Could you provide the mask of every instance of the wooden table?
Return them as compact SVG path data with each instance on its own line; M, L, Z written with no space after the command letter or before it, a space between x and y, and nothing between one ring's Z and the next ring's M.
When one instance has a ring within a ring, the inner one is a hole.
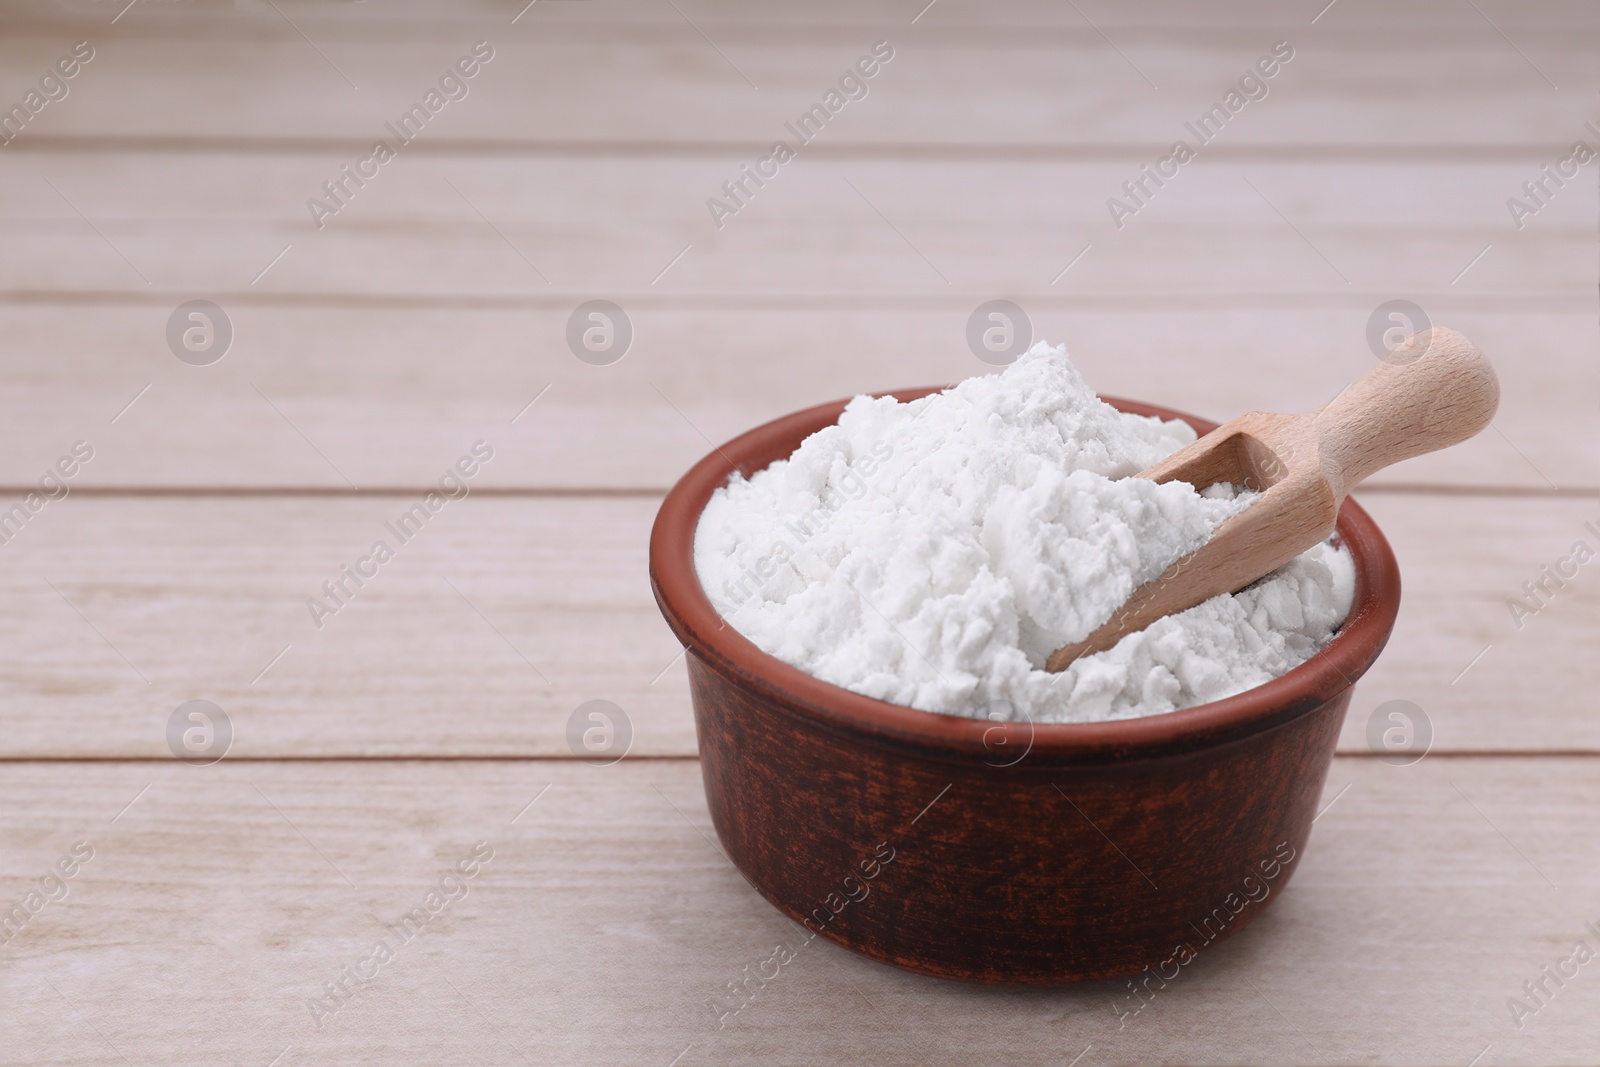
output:
M1548 978L1579 940L1600 951L1598 563L1530 601L1523 586L1597 536L1596 163L1560 165L1576 141L1600 149L1600 13L1592 5L1365 1L1116 5L903 0L757 7L710 0L353 5L76 2L0 8L0 100L21 102L81 40L91 50L0 146L1 504L25 509L1 530L0 909L24 908L0 950L0 1063L560 1063L1580 1063L1600 1058L1600 961ZM1119 1021L1120 984L1037 991L973 988L899 973L819 941L732 1015L714 1008L793 931L721 854L704 805L682 657L650 599L647 530L664 489L713 443L789 409L860 391L950 381L986 370L964 341L977 304L1013 299L1097 388L1215 416L1313 407L1369 367L1368 320L1384 301L1410 299L1497 359L1505 396L1492 433L1383 473L1359 494L1395 544L1408 584L1391 647L1358 687L1303 869L1267 915ZM708 205L880 40L894 50L854 99L718 226ZM1131 204L1123 191L1280 40L1294 52L1191 161ZM494 454L381 568L360 559L479 440ZM568 348L568 317L595 298L623 307L634 335L625 359L594 366ZM591 698L622 707L633 732L628 758L602 767L575 757L568 721ZM1379 759L1368 724L1389 700L1417 704L1432 730L1419 762ZM389 160L361 163L415 103L428 120ZM94 454L34 502L26 496L79 441ZM218 317L187 319L189 300L214 301L233 334L219 361ZM370 576L326 600L346 565Z

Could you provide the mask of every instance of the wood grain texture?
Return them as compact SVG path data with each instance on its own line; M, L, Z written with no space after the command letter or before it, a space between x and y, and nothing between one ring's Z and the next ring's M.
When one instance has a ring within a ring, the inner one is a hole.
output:
M1315 413L1312 422L1319 434L1319 457L1324 473L1338 500L1378 470L1419 455L1452 447L1484 431L1497 412L1501 392L1492 362L1457 331L1437 325L1411 336L1388 351L1372 369ZM1296 458L1291 454L1281 458L1291 466Z
M449 504L405 545L389 527L422 496L348 499L309 498L74 498L51 505L3 550L12 606L6 655L12 664L6 747L11 754L122 754L165 758L167 718L186 699L212 699L233 721L237 755L569 755L568 716L585 700L603 698L619 702L633 723L635 752L692 754L694 744L679 647L661 623L647 588L645 546L654 500L472 498ZM321 587L366 556L380 539L396 552L333 616L313 617L308 598L336 606Z
M1600 882L1594 850L1582 846L1600 779L1594 759L1431 759L1400 769L1368 759L1336 760L1296 878L1251 927L1192 964L1119 1029L1128 991L1122 984L1033 991L976 988L892 971L819 941L808 945L719 1030L712 1005L797 933L727 865L712 837L695 762L628 761L603 769L567 763L221 764L208 768L60 764L11 767L0 779L0 846L6 858L0 901L18 901L77 840L95 849L61 902L46 905L0 952L1 1040L10 1057L37 1064L270 1063L474 1062L795 1063L826 1061L1064 1063L1093 1046L1079 1062L1468 1063L1546 1063L1581 1059L1600 1016L1600 988L1586 967L1518 1030L1505 1002L1591 934ZM494 848L493 860L320 1029L306 1002L372 950L480 840Z
M1600 509L1592 498L1533 503L1513 497L1403 497L1358 491L1357 496L1389 537L1401 564L1404 588L1400 618L1389 646L1357 689L1344 734L1344 750L1365 750L1367 725L1387 700L1408 700L1422 707L1432 720L1436 745L1449 750L1454 739L1471 735L1483 750L1597 750L1600 738L1584 708L1597 681L1593 657L1587 652L1600 621L1599 591L1584 566L1575 578L1534 599L1523 583L1544 580L1546 566L1570 567L1578 540L1600 550L1600 539L1589 526L1600 527ZM1537 613L1512 611L1512 597ZM1555 651L1570 639L1570 652Z
M100 52L68 106L40 117L38 133L69 136L334 137L365 144L394 110L409 106L474 39L490 39L498 51L477 92L503 101L494 109L468 99L440 122L457 138L499 141L711 140L765 146L782 122L810 106L875 39L891 39L898 53L859 115L839 124L838 141L961 144L1084 142L1165 146L1280 39L1297 49L1266 100L1247 109L1228 138L1241 144L1472 145L1561 145L1572 138L1599 82L1593 14L1566 4L1530 17L1523 5L1492 4L1493 23L1462 5L1356 5L1311 22L1317 12L1271 4L1235 5L1219 23L1170 3L1130 17L1108 2L1073 11L1031 3L996 21L985 6L945 1L917 21L915 4L878 4L850 14L842 4L808 16L756 14L742 5L545 4L511 24L523 4L485 5L462 16L412 24L359 9L318 19L315 4L287 6L288 19L268 8L189 20L181 12L135 11L111 27L109 6L91 30ZM43 70L76 36L92 33L87 22L8 31L0 57L6 69ZM218 87L217 94L194 94L195 81Z
M974 358L963 335L975 301L943 299L879 306L774 297L708 306L678 299L628 305L635 342L625 359L607 368L584 365L565 347L564 328L573 307L414 309L399 301L336 308L227 304L237 332L234 350L213 367L184 366L167 350L163 330L175 304L0 306L8 334L9 387L0 396L0 486L31 484L75 439L88 439L98 451L79 476L83 485L130 487L425 487L474 439L492 440L498 457L483 473L484 484L507 488L641 488L663 492L714 444L798 408L864 392L949 382L993 369ZM1302 306L1154 297L1023 303L1039 337L1064 344L1088 382L1106 393L1167 405L1221 421L1247 410L1309 411L1375 363L1364 338L1371 302L1337 299ZM1600 339L1594 315L1576 306L1498 311L1487 301L1457 298L1432 305L1498 362L1504 391L1494 430L1447 452L1405 462L1373 480L1413 484L1578 488L1600 486L1600 441L1587 431L1600 386L1585 364Z
M339 613L317 628L305 601L357 560L413 500L406 497L72 497L48 506L0 552L0 591L13 609L0 617L0 663L8 680L0 754L11 757L169 757L164 726L179 702L213 699L235 720L234 755L255 757L572 755L564 732L571 712L589 698L614 700L632 719L636 755L691 755L695 744L681 653L649 596L645 542L659 499L508 498L479 495L449 505ZM1404 698L1425 709L1441 751L1600 750L1600 730L1586 695L1598 684L1591 637L1600 621L1600 595L1586 566L1535 615L1516 618L1506 602L1581 539L1600 545L1583 523L1600 521L1592 500L1374 493L1359 495L1395 548L1405 580L1400 619L1389 647L1357 687L1341 750L1366 752L1366 723L1383 702ZM286 645L293 646L265 675L251 683Z
M0 173L0 213L15 244L0 265L0 292L17 296L201 295L325 304L344 296L472 307L472 302L558 302L601 292L621 300L720 296L896 298L1000 293L1045 298L1123 297L1312 302L1338 294L1374 305L1387 298L1539 300L1590 295L1595 182L1570 178L1536 212L1514 218L1507 206L1561 152L1502 162L1358 160L1240 161L1203 154L1150 194L1138 213L1113 218L1108 200L1136 203L1122 188L1150 159L1077 161L913 158L858 159L823 156L821 143L783 167L734 216L714 217L706 204L756 156L738 149L689 158L624 150L614 157L404 151L318 225L306 203L354 157L342 149L83 152L57 149L13 153ZM1578 120L1572 135L1600 143Z

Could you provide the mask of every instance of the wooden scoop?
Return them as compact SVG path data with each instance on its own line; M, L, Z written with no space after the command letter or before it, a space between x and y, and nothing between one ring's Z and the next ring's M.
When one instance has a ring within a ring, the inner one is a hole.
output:
M1081 642L1058 649L1047 660L1047 670L1060 672L1079 657L1110 648L1122 637L1220 594L1238 591L1331 536L1341 504L1354 485L1385 466L1464 441L1488 425L1498 407L1499 385L1488 359L1455 330L1435 326L1410 337L1320 411L1299 415L1251 412L1233 420L1137 476L1160 482L1184 480L1200 491L1216 483L1231 483L1262 492L1246 509L1221 523L1208 542L1135 591L1107 622Z

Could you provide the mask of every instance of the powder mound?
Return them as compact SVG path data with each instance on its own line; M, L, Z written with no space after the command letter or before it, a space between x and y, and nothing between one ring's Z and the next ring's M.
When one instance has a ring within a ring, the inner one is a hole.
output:
M1187 423L1122 414L1096 398L1060 349L1040 344L1000 374L981 376L912 403L857 396L835 424L808 437L794 454L747 478L736 476L710 498L696 530L695 566L703 586L727 621L764 651L804 671L858 693L931 711L982 717L1044 721L1099 721L1160 713L1228 696L1276 677L1312 656L1341 624L1353 601L1354 567L1345 551L1320 545L1239 594L1222 596L1159 622L1055 675L1041 669L1051 651L1091 634L1139 586L1206 541L1219 523L1248 506L1256 494L1221 485L1200 493L1181 481L1162 484L1128 477L1196 439Z

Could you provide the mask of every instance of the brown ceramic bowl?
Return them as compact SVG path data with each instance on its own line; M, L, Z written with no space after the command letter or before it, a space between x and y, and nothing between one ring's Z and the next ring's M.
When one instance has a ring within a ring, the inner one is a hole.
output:
M1373 520L1355 503L1344 503L1337 530L1356 563L1355 602L1345 625L1320 653L1286 675L1234 697L1164 715L1092 724L1002 724L917 710L849 692L776 660L722 621L699 583L692 561L693 536L703 507L735 465L748 475L791 453L806 436L838 420L844 400L791 414L736 438L693 467L666 497L653 527L649 566L658 605L687 653L705 789L714 825L729 856L759 893L805 928L879 961L926 974L978 982L1057 983L1152 973L1172 978L1194 954L1247 925L1282 892L1306 843L1354 682L1378 656L1395 622L1401 590L1396 560ZM1216 424L1156 406L1107 398L1121 411L1186 420L1202 435ZM895 392L904 401L932 390Z

